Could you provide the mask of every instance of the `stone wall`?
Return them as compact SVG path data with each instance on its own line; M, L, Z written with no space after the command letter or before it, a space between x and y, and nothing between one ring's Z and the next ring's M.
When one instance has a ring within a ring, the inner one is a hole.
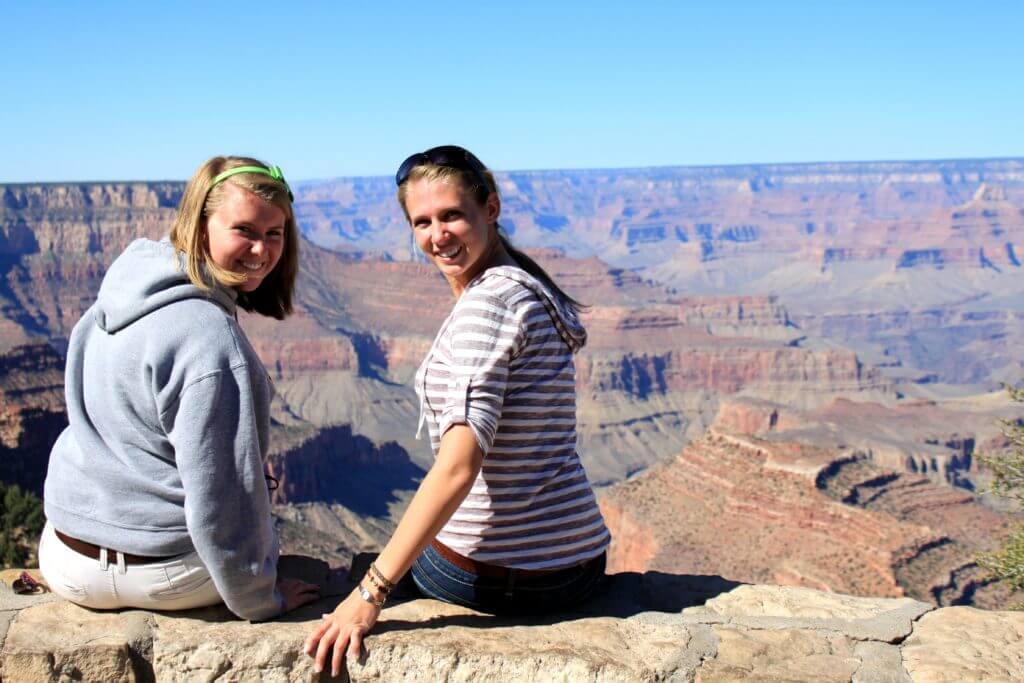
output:
M538 619L500 619L425 599L397 602L386 609L367 645L364 661L346 663L350 681L702 681L1024 681L1024 613L985 611L961 607L939 608L907 598L860 598L802 588L738 584L718 577L674 575L651 571L611 575L602 594L581 610ZM223 607L172 614L140 611L91 612L47 595L29 597L0 593L0 678L5 681L319 681L311 659L300 652L301 644L320 614L331 609L338 599L331 596L272 623L251 624L234 619ZM330 593L346 593L350 585L336 580Z

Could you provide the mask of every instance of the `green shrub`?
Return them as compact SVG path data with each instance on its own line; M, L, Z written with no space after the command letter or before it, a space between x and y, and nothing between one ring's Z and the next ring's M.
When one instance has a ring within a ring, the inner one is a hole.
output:
M1024 512L1024 419L1003 421L1004 433L1009 442L1009 448L1002 454L980 454L979 458L982 464L992 472L993 480L990 490L998 495L1013 499ZM1016 591L1024 592L1024 525L1019 525L1013 531L1002 547L995 551L979 557L979 564L988 570L997 578ZM1007 387L1013 401L1024 403L1024 388ZM1024 603L1012 606L1017 609L1024 609Z
M39 497L31 492L22 490L18 485L7 485L0 482L0 523L4 535L0 539L0 560L4 568L37 566L38 562L37 556L38 540L45 522L42 503Z

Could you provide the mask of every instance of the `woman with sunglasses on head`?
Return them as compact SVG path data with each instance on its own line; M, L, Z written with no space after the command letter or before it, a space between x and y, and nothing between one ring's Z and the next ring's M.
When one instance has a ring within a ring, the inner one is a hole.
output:
M357 588L307 639L306 652L316 657L315 669L322 670L333 644L332 670L337 676L345 650L356 657L364 635L376 621L388 592L410 568L417 587L426 596L496 614L549 612L579 602L591 593L604 572L608 533L576 451L574 353L583 346L587 335L577 316L580 305L560 289L537 263L512 247L498 226L501 204L494 177L473 154L458 146L443 146L407 158L396 175L398 198L420 249L448 280L456 301L415 378L421 409L420 426L427 424L435 459L393 536Z
M39 547L40 570L55 593L83 606L99 609L130 607L163 610L187 609L224 602L238 617L265 620L317 598L316 586L277 577L278 549L262 462L268 452L272 384L236 319L236 307L282 320L290 313L298 262L298 240L290 191L279 169L245 157L216 157L201 165L187 185L168 240L136 239L109 267L95 302L75 326L68 346L65 387L69 424L52 448L44 494L47 522Z

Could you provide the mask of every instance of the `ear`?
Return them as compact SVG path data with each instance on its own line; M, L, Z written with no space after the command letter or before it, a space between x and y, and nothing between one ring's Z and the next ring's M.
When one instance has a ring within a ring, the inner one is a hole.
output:
M496 192L491 192L488 196L485 207L488 223L496 223L500 215L501 205L500 198Z

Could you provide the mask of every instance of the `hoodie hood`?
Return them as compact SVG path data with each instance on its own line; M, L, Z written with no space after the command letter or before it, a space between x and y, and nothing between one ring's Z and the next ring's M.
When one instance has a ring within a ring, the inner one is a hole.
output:
M219 286L205 291L192 284L185 271L184 255L176 250L166 239L157 242L146 239L137 239L112 263L103 280L93 310L97 326L109 333L115 333L154 311L172 303L186 299L201 298L212 300L233 315L235 311L236 293L231 289Z
M538 279L521 268L510 266L496 266L488 269L482 273L476 281L480 281L488 277L497 276L513 280L533 291L542 302L549 314L560 336L574 353L578 352L585 344L587 339L587 333L577 314L569 304L560 297L551 292L549 288Z

